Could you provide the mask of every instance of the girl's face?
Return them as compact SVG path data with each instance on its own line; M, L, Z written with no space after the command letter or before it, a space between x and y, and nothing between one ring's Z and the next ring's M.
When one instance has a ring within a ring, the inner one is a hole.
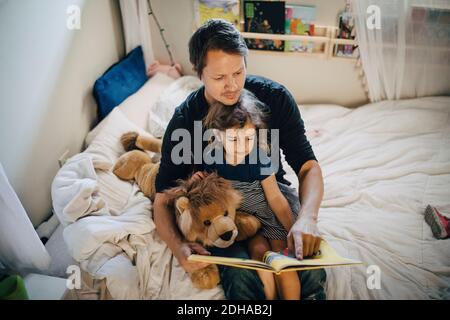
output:
M241 128L231 128L224 131L220 131L219 135L222 142L224 146L225 151L227 160L233 164L237 164L241 162L252 150L254 146L256 137L256 130L254 125L250 121L246 121L248 122Z

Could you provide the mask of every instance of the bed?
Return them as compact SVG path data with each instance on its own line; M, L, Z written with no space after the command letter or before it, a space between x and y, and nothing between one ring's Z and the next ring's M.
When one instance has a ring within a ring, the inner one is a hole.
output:
M325 191L319 218L319 228L324 238L343 256L364 261L364 266L327 269L327 299L450 299L450 240L436 240L424 220L424 209L427 204L447 204L450 200L450 97L429 97L419 99L381 102L350 109L335 105L319 105L299 106L311 142L324 174ZM61 231L70 256L78 262L92 284L88 290L107 290L106 297L117 299L224 299L221 286L211 290L197 290L157 234L151 216L151 203L133 184L119 180L109 170L122 151L118 138L122 133L131 130L158 135L177 103L201 84L195 78L186 76L175 81L161 75L149 80L147 84L104 119L86 138L86 150L70 159L56 176L52 186L53 209L61 222ZM294 172L283 162L289 179L294 185L298 184Z
M319 228L324 238L343 255L363 261L365 265L360 267L328 269L327 293L328 299L450 299L450 239L438 240L433 237L431 230L423 218L426 205L446 205L450 200L450 97L427 97L413 100L387 101L364 105L354 110L332 105L319 105L299 107L308 131L308 135L324 174L325 189L319 219ZM377 267L380 272L380 287L373 286L370 279ZM293 182L295 177L290 171L289 177Z

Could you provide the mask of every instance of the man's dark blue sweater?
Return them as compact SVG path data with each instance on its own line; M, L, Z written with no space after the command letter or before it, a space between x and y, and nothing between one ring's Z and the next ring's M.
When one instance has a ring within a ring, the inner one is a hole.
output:
M204 93L205 89L203 85L201 88L189 95L181 105L177 107L164 135L160 168L156 180L156 191L161 192L168 188L175 186L177 179L185 179L193 172L204 169L202 164L194 164L194 150L202 154L207 145L207 141L203 141L203 127L201 135L194 136L194 121L202 121L208 111L208 105ZM267 125L269 130L279 129L279 147L283 152L288 163L297 174L304 163L310 160L317 160L309 142L305 135L304 123L302 119L296 103L289 91L283 86L264 77L247 75L244 87L252 93L267 106L269 117ZM191 146L188 157L191 159L190 163L174 164L171 157L172 149L181 141L171 141L172 133L177 129L185 129L190 133L191 141ZM280 165L276 176L277 180L288 184L284 177L285 173L279 160ZM278 151L278 158L280 161L280 155Z

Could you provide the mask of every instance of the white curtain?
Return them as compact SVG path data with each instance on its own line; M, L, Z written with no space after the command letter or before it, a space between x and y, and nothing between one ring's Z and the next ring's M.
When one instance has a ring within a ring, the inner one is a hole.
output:
M154 54L152 45L147 0L120 0L120 4L124 34L127 54L129 52L141 44L143 51L147 70L154 59Z
M370 100L375 101L419 97L433 95L450 95L450 0L352 0L352 6L355 17L355 23L357 38L359 44L361 60L366 77ZM376 23L376 9L379 9L380 24L378 29Z
M12 188L0 162L0 266L11 272L16 272L24 275L29 272L44 271L49 268L51 258L38 236L18 197Z

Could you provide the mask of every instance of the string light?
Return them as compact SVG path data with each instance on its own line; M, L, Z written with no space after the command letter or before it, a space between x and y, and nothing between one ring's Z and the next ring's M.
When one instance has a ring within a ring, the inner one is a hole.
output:
M172 54L169 47L170 47L165 38L163 33L164 31L165 30L161 27L157 18L154 11L153 11L150 0L147 0L148 6L148 14L152 16L159 30L162 40L163 41L169 56L170 60L171 66L174 66L175 65Z

